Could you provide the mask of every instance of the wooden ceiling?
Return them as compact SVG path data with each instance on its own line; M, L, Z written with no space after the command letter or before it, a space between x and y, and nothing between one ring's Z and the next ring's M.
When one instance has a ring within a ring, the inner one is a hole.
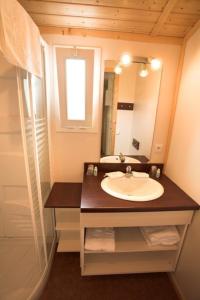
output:
M70 0L23 0L18 0L32 17L36 24L42 28L49 27L55 27L65 29L69 29L78 28L90 30L98 30L106 32L130 33L144 35L148 37L174 37L180 40L186 36L200 19L200 0Z

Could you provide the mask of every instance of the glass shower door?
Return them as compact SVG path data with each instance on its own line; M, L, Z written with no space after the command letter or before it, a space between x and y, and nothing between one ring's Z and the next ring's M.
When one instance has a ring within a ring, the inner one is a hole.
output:
M44 209L44 204L49 194L51 188L48 133L46 93L45 86L45 71L42 79L36 77L23 70L10 65L0 53L0 164L0 279L0 299L5 300L22 300L29 299L45 271L48 265L49 260L55 237L53 213L51 209Z
M44 205L48 197L51 190L50 173L49 145L48 136L47 108L45 86L45 71L44 73L44 77L41 79L33 75L31 77L31 85L32 97L34 105L35 132L36 138L36 148L38 167L38 172L39 186L41 198L41 208L44 220L45 234L46 243L47 249L47 256L49 256L51 250L54 237L55 233L54 229L54 225L53 210L48 208L44 209Z
M38 255L38 250L35 240L36 235L35 228L33 221L32 206L29 196L29 190L27 182L25 156L23 144L22 131L19 104L17 75L16 68L11 65L0 55L0 152L0 245L0 299L7 300L22 300L28 298L41 276L41 267Z

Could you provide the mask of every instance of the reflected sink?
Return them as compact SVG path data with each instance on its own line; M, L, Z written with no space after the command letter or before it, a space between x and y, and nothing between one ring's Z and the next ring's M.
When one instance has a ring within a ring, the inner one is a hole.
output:
M100 158L100 162L105 163L121 163L121 162L118 155L115 155L111 156L107 156ZM131 157L125 156L125 162L123 163L141 163L140 161L136 159Z
M158 198L164 193L164 189L162 185L160 183L153 179L148 177L149 178L140 178L132 176L127 177L129 176L124 175L124 176L117 178L112 178L106 177L106 178L102 180L101 185L102 189L107 193L113 196L124 200L135 201L148 201L153 200Z

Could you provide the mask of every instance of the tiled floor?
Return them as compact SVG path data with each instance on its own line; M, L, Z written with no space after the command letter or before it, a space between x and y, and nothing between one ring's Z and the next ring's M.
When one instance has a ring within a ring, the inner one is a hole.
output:
M101 276L80 277L80 270L79 253L56 253L55 258L48 283L40 300L179 300L166 273L139 274L125 275Z

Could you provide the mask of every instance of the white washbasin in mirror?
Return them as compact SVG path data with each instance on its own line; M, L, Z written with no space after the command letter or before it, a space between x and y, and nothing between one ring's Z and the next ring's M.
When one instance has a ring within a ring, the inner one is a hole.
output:
M107 156L100 158L100 162L105 163L121 163L120 159L118 155L115 155L111 156ZM125 156L125 162L123 163L141 163L140 161L136 159L131 157Z
M157 181L153 179L148 177L146 178L139 178L132 176L128 176L124 175L124 176L117 178L113 178L107 177L102 180L101 185L101 186L104 191L112 196L125 200L134 201L148 201L153 200L158 198L164 193L164 189L162 185Z

